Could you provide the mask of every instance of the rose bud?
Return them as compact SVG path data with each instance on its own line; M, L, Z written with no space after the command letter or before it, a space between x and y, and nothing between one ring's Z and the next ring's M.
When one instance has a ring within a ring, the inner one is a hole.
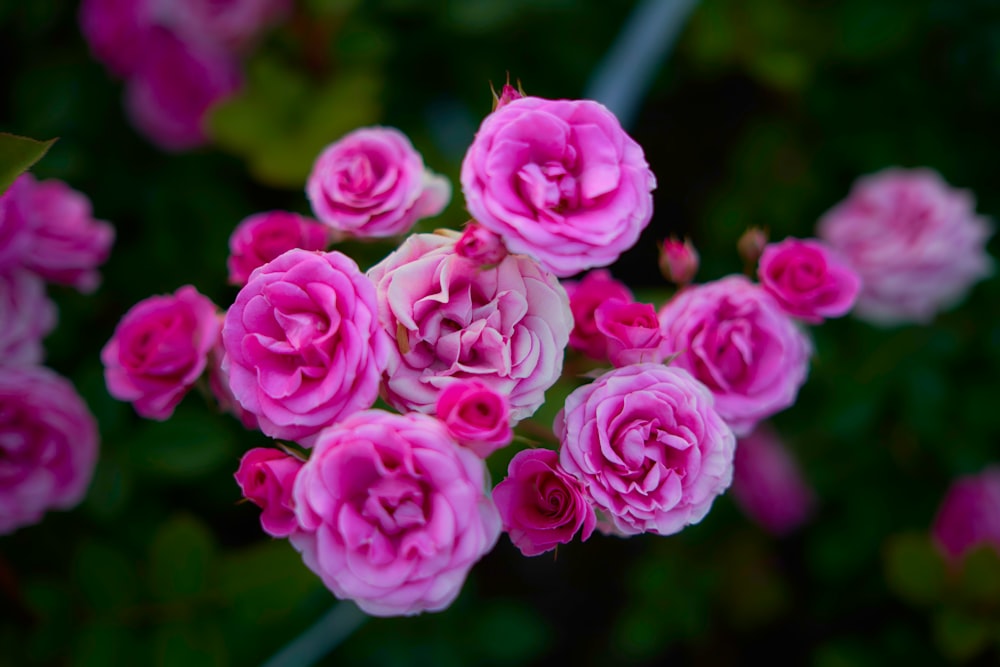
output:
M508 254L501 238L495 233L472 221L466 227L456 244L455 250L457 254L479 264L488 266L497 264Z
M590 358L601 361L607 359L607 336L598 330L595 319L595 312L600 305L614 299L630 302L634 300L632 293L626 285L612 277L611 273L603 268L587 273L581 281L562 281L568 295L573 318L573 328L569 338L570 347L581 352Z
M518 90L511 86L508 80L502 88L499 97L493 90L494 100L493 109L494 111L506 105L515 100L526 97L519 85Z
M637 363L661 363L666 356L664 334L656 310L651 304L647 304L611 299L601 304L594 312L594 322L599 332L605 336L607 356L613 366L620 367Z
M460 380L447 385L439 396L437 403L437 415L444 423L450 433L457 441L485 459L493 452L509 444L513 437L508 398L487 384L477 380Z
M769 240L767 232L758 227L750 227L743 234L737 242L737 249L740 256L744 261L746 267L750 270L755 266Z
M954 563L959 562L969 552L979 547L990 546L1000 553L1000 467L991 467L978 474L959 478L949 488L935 516L931 530L932 536L941 551Z
M305 462L295 457L273 448L255 448L248 451L242 458L238 469L234 476L245 498L249 500L261 508L260 522L264 531L273 537L286 537L295 532L298 528L292 491L296 477Z
M680 286L684 286L692 281L699 267L699 256L689 238L682 242L675 238L665 239L661 247L659 262L659 267L662 274L666 279Z

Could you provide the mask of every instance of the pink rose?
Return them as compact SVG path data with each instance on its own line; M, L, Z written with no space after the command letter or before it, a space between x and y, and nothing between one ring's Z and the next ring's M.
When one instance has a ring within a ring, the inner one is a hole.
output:
M1000 467L990 467L977 474L959 478L952 483L945 496L934 519L931 531L934 540L940 549L952 562L957 563L969 552L979 547L989 545L1000 553Z
M401 411L415 410L432 413L442 388L459 379L477 379L508 397L514 422L529 417L544 402L544 392L561 376L564 350L572 323L566 293L554 277L525 255L508 255L494 267L485 268L455 252L455 235L423 234L411 236L394 252L368 272L378 289L379 313L383 328L396 339L386 372L384 394L388 402Z
M119 322L112 337L101 352L109 394L120 400L132 402L137 413L146 418L162 421L169 418L176 407L205 370L210 352L219 335L219 321L215 304L189 285L180 288L172 295L152 296L134 305Z
M273 537L287 537L299 529L295 513L295 506L292 494L294 482L304 463L300 459L273 448L252 448L242 457L239 467L234 476L245 498L249 500L261 508L260 522L264 531Z
M459 255L482 265L491 265L499 263L508 253L503 244L503 240L496 234L471 220L466 226L461 236L456 243L456 251Z
M114 228L108 223L93 218L89 199L63 182L54 179L37 182L29 173L19 177L25 183L16 204L26 222L25 237L21 260L22 265L51 282L71 286L84 293L92 292L100 284L100 276L96 268L107 260L115 237Z
M855 312L861 318L877 324L928 322L939 312L957 303L974 283L992 273L993 262L984 247L992 232L990 223L975 214L973 196L966 191L951 188L933 171L922 169L911 170L889 169L858 180L847 198L824 215L818 223L818 235L841 253L861 277L862 287Z
M204 127L207 115L214 106L237 91L241 84L241 75L238 63L226 52L203 45L188 44L169 31L157 27L145 37L143 44L145 55L128 82L125 101L127 113L133 125L152 142L162 149L173 152L189 150L202 145L208 140Z
M48 299L43 281L35 275L23 270L0 272L0 361L0 365L40 363L44 355L41 341L55 326L57 318L55 305Z
M610 299L600 304L594 312L594 322L597 329L605 338L607 357L614 366L619 367L637 363L660 363L666 358L665 343L661 325L655 309L652 305L614 299Z
M127 77L134 73L145 57L147 41L154 24L155 0L82 0L79 12L80 29L95 58L119 77Z
M0 271L8 271L21 266L30 231L29 222L24 214L24 208L21 203L26 197L34 182L33 178L26 173L18 177L5 192L0 193Z
M321 429L359 410L370 407L377 398L380 378L386 365L391 342L378 323L375 288L351 259L339 252L322 252L293 249L255 271L226 314L222 335L226 354L222 369L229 374L231 390L241 405L257 416L261 430L272 437L307 442Z
M406 233L418 219L436 215L444 209L450 198L450 186L447 180L425 168L421 157L404 134L394 128L371 127L354 130L325 148L316 160L307 183L306 192L316 216L333 229L360 237L387 237Z
M717 410L738 435L748 434L756 423L792 405L807 376L811 345L808 339L768 293L742 276L731 276L720 280L687 288L679 293L661 309L660 319L663 324L669 354L678 354L673 364L689 371L713 393Z
M791 315L813 324L819 324L826 318L839 317L846 314L853 306L861 285L860 279L856 272L831 249L822 242L788 238L779 243L766 245L761 255L758 275L762 286Z
M749 518L774 535L784 535L803 524L810 516L814 508L816 499L812 489L803 475L796 461L772 429L760 425L753 433L738 440L735 457L733 482L731 492L737 504Z
M692 281L699 268L699 256L690 240L686 239L682 242L675 238L665 239L660 249L659 266L661 273L667 280L679 285L686 285Z
M325 250L331 239L330 230L324 226L294 213L282 211L270 211L249 216L238 224L229 239L230 254L227 260L229 274L228 279L231 284L244 286L253 270L271 261L287 251L296 248L308 250Z
M208 386L221 411L235 416L247 430L255 430L259 428L257 417L242 406L236 399L232 392L228 374L222 367L225 353L221 335L210 353L208 372ZM221 314L219 318L220 322L220 331L226 314Z
M549 100L529 96L506 103L485 118L462 163L461 180L468 209L478 222L502 236L510 252L524 253L537 259L547 269L563 278L585 269L609 265L634 244L652 217L652 191L657 185L640 146L625 133L615 116L599 103L589 100Z
M574 324L569 340L569 346L596 360L607 360L607 336L598 330L595 319L595 311L601 304L614 299L629 302L634 300L632 293L626 285L614 279L607 270L602 269L588 272L581 281L563 281L563 285L568 293Z
M262 31L278 20L290 10L292 0L170 0L159 5L161 24L171 28L186 41L208 45L212 47L223 47L231 51L245 51Z
M639 364L611 370L592 383L576 389L567 399L564 410L556 417L555 430L561 442L560 463L565 471L580 480L593 506L607 514L617 531L626 535L650 532L667 536L701 520L708 512L714 499L729 486L733 472L734 435L713 407L712 395L684 369L654 364Z
M558 452L546 449L530 449L519 452L510 462L507 477L493 489L493 498L499 511L504 527L514 545L526 556L534 556L554 549L560 544L568 544L578 532L583 542L590 538L596 524L595 512L588 504L578 481L560 468Z
M436 407L436 416L443 422L454 439L485 459L493 452L510 444L513 438L508 402L506 396L497 392L489 384L476 380L465 380L451 383L440 392Z
M0 534L8 534L21 527L39 522L47 510L72 508L82 500L92 477L98 454L98 433L96 421L70 382L45 367L0 365L0 459L4 463L0 467Z
M472 565L493 548L500 534L500 518L486 489L487 473L484 462L472 452L458 446L438 419L415 413L400 415L369 409L321 432L311 456L296 478L293 495L301 531L293 534L290 539L307 564L339 598L354 600L364 612L378 616L407 615L444 609L456 598Z

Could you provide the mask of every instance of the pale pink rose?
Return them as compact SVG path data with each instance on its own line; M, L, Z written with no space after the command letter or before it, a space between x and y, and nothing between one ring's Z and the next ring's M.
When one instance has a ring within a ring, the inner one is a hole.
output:
M485 118L462 163L461 180L467 206L476 221L500 235L511 252L528 254L561 278L586 269L609 265L634 244L652 217L652 191L657 184L639 145L624 132L615 116L601 104L590 100L550 100L529 96L506 103Z
M210 353L208 372L208 386L222 412L231 414L237 418L247 430L255 430L259 428L256 415L243 408L232 393L228 373L222 368L225 352L221 337L221 335ZM220 325L220 330L225 317L224 313L219 315Z
M40 363L44 355L42 340L55 326L57 318L56 306L47 298L44 282L34 274L23 270L0 271L0 357L0 365L27 364Z
M729 486L732 476L735 439L731 431L713 407L713 398L706 388L685 370L656 364L638 364L611 370L592 383L578 388L568 397L563 411L557 416L554 428L561 442L560 463L565 471L580 481L591 503L612 521L616 530L625 535L649 532L667 536L701 520L710 510L713 500Z
M169 0L157 4L157 18L161 24L172 29L186 41L224 48L233 51L245 51L265 29L279 20L291 9L291 0Z
M472 565L493 548L500 534L500 518L487 490L487 472L484 462L472 452L457 445L439 419L416 413L400 415L369 409L321 432L309 459L296 478L293 494L300 530L289 538L306 563L338 598L354 600L364 612L378 616L408 615L445 609L456 598Z
M0 194L0 271L9 271L21 266L30 231L29 222L24 215L24 208L22 203L35 180L26 173L19 176L6 191Z
M79 12L80 29L95 58L118 76L125 78L134 73L141 64L146 54L147 41L155 23L157 0L82 0Z
M26 183L16 204L26 222L26 233L21 260L22 265L50 282L71 286L85 294L97 289L101 279L97 268L108 259L115 236L115 230L109 223L93 218L89 199L60 180L37 181L28 173L20 178Z
M931 529L932 536L939 549L953 562L957 563L969 552L983 546L989 546L1000 552L1000 467L993 466L979 473L958 478L952 483L939 507Z
M514 422L529 417L544 402L544 392L559 378L572 321L565 292L554 277L525 255L508 255L494 267L484 267L457 254L455 235L421 234L411 236L394 252L368 272L378 289L379 315L384 329L396 339L385 374L384 395L388 402L401 411L433 412L440 392L450 383L462 379L478 379L508 397Z
M335 230L359 237L385 237L405 234L419 219L438 215L450 200L451 188L447 180L425 168L422 158L402 131L387 127L370 127L354 130L324 149L315 162L307 182L306 193L317 218Z
M669 238L664 240L660 249L659 266L661 273L667 280L679 285L686 285L692 281L699 268L699 256L690 240L686 238L683 242L675 238Z
M271 261L287 251L296 248L308 250L325 250L331 240L331 233L327 227L294 213L282 211L270 211L249 216L237 225L229 239L230 254L227 261L229 283L239 286L244 286L253 270Z
M299 529L295 513L295 506L292 494L294 482L303 465L303 461L274 448L252 448L242 457L239 467L234 476L245 498L249 500L261 508L260 522L264 531L273 537L287 537Z
M847 198L824 215L818 223L818 235L842 254L861 277L862 287L855 311L858 317L877 324L927 323L938 313L958 303L973 284L992 273L993 262L984 247L993 230L985 218L975 215L974 200L969 192L949 187L936 172L924 169L889 169L858 180Z
M456 244L456 252L461 256L483 265L491 265L499 263L508 254L502 240L498 235L473 221L467 224Z
M764 426L758 426L753 433L738 440L735 457L733 482L731 492L737 504L749 518L773 535L786 535L807 521L813 512L816 501L815 495L801 471L796 461L773 430Z
M153 143L164 150L174 152L189 150L205 144L208 139L204 129L208 114L214 106L237 91L242 83L239 63L228 52L203 45L188 44L166 29L155 28L145 38L143 44L145 55L129 78L125 95L126 111L133 125Z
M594 322L597 329L605 338L607 357L614 367L619 367L637 363L660 363L667 357L661 322L653 305L615 299L611 299L600 304L594 312Z
M0 513L0 534L8 534L21 527L39 522L44 513L52 509L70 509L83 499L93 474L98 454L98 433L96 421L70 382L48 369L40 366L13 366L0 364Z
M562 283L569 297L574 324L569 340L569 346L596 360L607 360L607 336L597 329L595 319L595 310L603 303L610 300L619 300L629 302L634 300L632 293L626 285L616 280L607 270L602 269L588 272L579 282L566 280Z
M443 422L454 439L485 459L493 452L510 444L513 438L509 406L506 396L493 389L489 384L476 380L463 380L450 383L440 393L436 407L436 416Z
M859 276L832 248L819 241L788 238L781 242L765 246L760 257L758 276L764 289L773 296L786 312L809 323L820 324L824 319L843 316L854 306L861 284Z
M226 314L222 337L226 353L222 368L229 374L231 391L242 406L257 416L262 432L273 437L299 441L307 446L315 434L323 428L375 403L381 375L386 366L391 342L378 323L375 288L349 257L338 252L324 252L293 249L255 271Z
M132 402L137 414L147 418L162 421L169 418L176 407L206 369L209 355L218 337L220 325L215 304L189 285L180 288L172 295L152 296L136 304L125 314L101 353L109 393L119 400Z
M493 498L502 519L504 528L514 545L526 556L533 556L553 550L560 544L567 544L579 533L583 542L590 538L596 524L596 514L586 499L580 483L559 466L559 453L546 449L530 449L519 452L508 465L508 476L493 489Z
M676 295L660 311L669 354L677 354L673 364L689 371L713 393L717 410L738 435L748 434L756 423L792 405L808 373L811 345L807 337L764 289L741 276L731 276L720 280L687 288Z

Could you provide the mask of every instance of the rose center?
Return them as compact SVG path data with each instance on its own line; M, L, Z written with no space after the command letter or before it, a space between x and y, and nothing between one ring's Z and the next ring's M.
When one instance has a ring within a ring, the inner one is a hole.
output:
M410 528L422 526L426 523L423 489L414 479L396 474L390 474L381 478L370 487L361 512L362 516L377 525L384 535L395 535Z
M523 198L539 213L552 213L559 214L566 210L578 209L580 202L579 185L577 179L559 162L548 162L543 165L532 163L526 164L517 173L518 190Z

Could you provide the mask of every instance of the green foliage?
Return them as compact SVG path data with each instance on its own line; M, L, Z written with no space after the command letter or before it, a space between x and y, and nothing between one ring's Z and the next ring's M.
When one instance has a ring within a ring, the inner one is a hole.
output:
M0 194L6 191L16 178L43 157L56 140L40 141L7 133L0 132Z

